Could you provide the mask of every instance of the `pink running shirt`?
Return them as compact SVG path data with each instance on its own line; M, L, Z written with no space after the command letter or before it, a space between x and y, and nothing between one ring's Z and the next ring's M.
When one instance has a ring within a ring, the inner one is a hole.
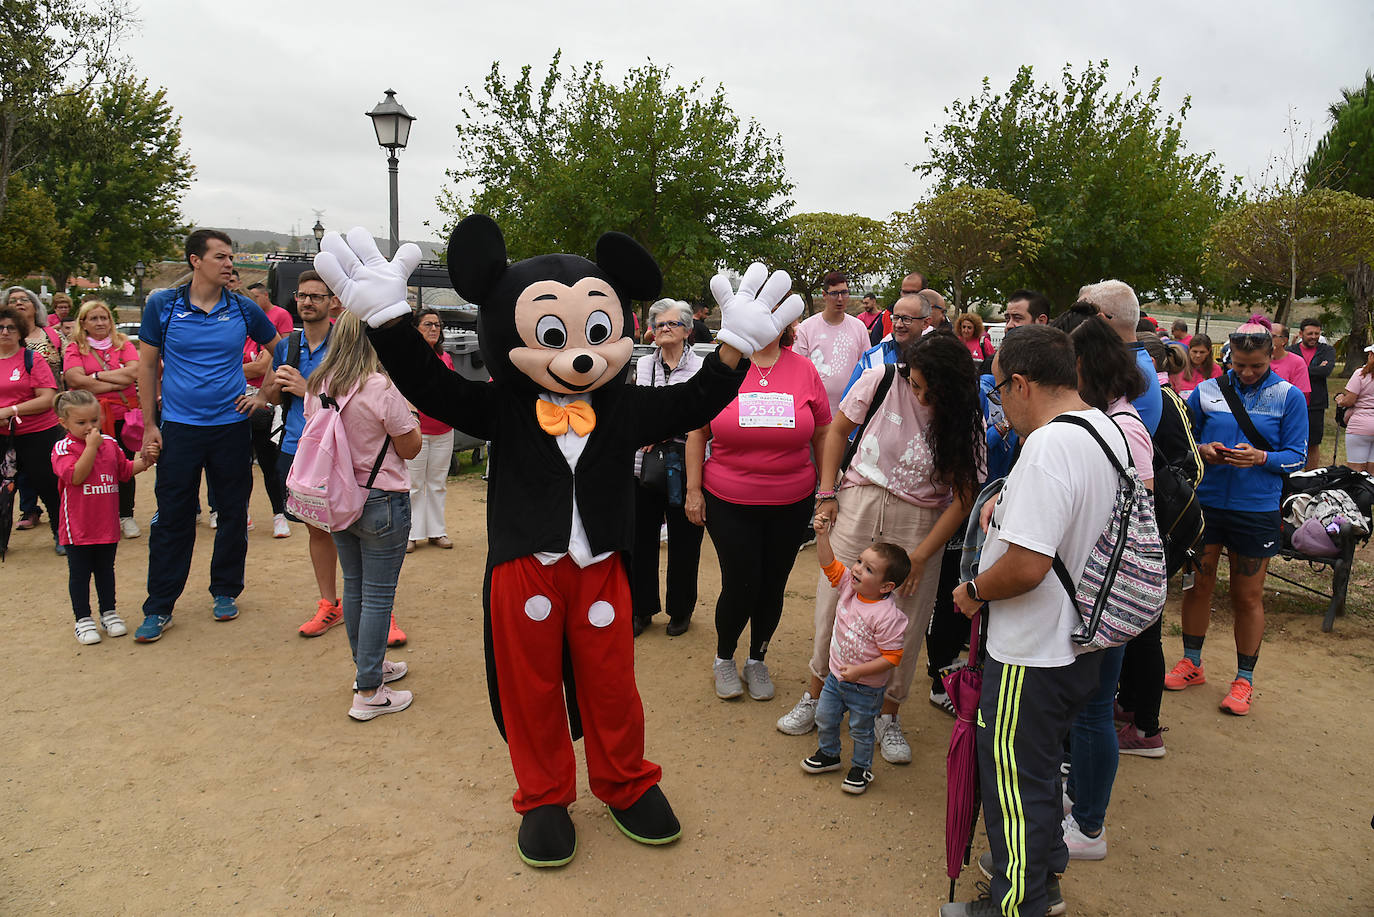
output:
M58 478L60 501L60 516L58 526L59 543L63 545L92 545L117 543L120 539L118 485L133 478L133 465L111 436L104 436L91 471L82 484L73 484L74 467L86 448L85 439L77 439L68 434L54 445L51 457L53 469Z
M12 357L0 359L0 407L8 407L33 399L38 388L58 389L51 367L43 356L35 353L32 358L32 373L25 372L24 350L21 346ZM49 430L58 424L58 417L51 408L39 414L26 414L18 418L17 435L23 435Z
M811 360L818 372L827 394L828 403L832 414L837 410L841 397L857 363L870 346L868 330L859 318L846 314L838 325L830 325L822 314L816 314L800 323L797 329L793 352Z

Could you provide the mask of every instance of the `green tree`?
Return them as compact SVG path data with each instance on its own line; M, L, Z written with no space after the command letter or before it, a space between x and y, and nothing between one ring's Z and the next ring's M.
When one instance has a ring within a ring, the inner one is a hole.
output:
M1334 275L1360 262L1374 260L1374 201L1349 193L1320 188L1300 193L1265 194L1260 199L1244 203L1225 213L1212 229L1207 243L1213 266L1235 280L1250 280L1283 294L1275 320L1285 324L1294 301L1324 277Z
M673 85L670 69L650 62L629 72L619 85L606 81L600 62L563 71L559 52L536 87L528 65L510 82L494 62L480 92L468 86L457 131L460 165L447 173L454 183L441 194L437 204L449 219L445 233L468 213L487 213L501 225L512 259L553 251L589 254L603 231L626 231L654 254L665 274L665 295L688 299L702 296L706 280L720 262L740 263L770 251L791 204L779 139L766 134L756 121L741 122L729 106L722 85L707 93L699 81L688 87Z
M962 185L998 189L1031 206L1047 234L1037 257L1009 276L1008 283L1039 287L1061 306L1071 301L1081 285L1109 277L1119 278L1143 292L1157 292L1180 257L1180 244L1201 245L1201 237L1179 239L1176 230L1182 196L1222 182L1210 155L1189 154L1181 132L1190 104L1186 99L1177 112L1161 115L1158 78L1145 90L1137 89L1135 70L1124 92L1108 93L1108 62L1089 63L1079 75L1066 64L1059 87L1034 82L1032 68L1023 65L1005 92L994 92L986 78L979 96L947 106L948 123L926 138L932 153L914 169L937 178L937 193Z
M1043 228L1035 227L1035 209L1000 190L960 185L916 203L909 212L894 214L894 246L904 269L927 272L948 281L955 313L963 312L970 290L991 291L999 279L1034 260L1047 234Z
M16 176L11 176L8 189L8 206L4 220L0 222L0 275L18 281L32 272L49 267L59 260L65 234L58 224L53 203L41 190L29 188Z
M776 267L787 271L793 280L793 288L806 299L808 315L814 311L814 294L820 289L823 276L830 271L840 271L853 278L881 272L887 264L889 248L887 228L883 222L855 214L804 213L789 216L777 241L777 253L768 260Z
M50 265L57 286L64 287L68 277L93 265L101 275L131 280L136 261L153 262L175 252L186 231L179 204L195 170L182 146L180 123L162 89L151 89L145 81L123 73L91 89L54 100L47 126L46 155L30 170L36 182L53 201L66 238L61 257Z
M1367 71L1363 85L1355 89L1342 89L1342 98L1328 109L1332 124L1327 134L1320 139L1306 166L1307 187L1323 186L1352 193L1367 199L1374 199L1374 74ZM1367 257L1348 267L1343 273L1351 311L1350 333L1346 343L1347 369L1364 363L1364 348L1369 342L1371 300L1374 296L1374 268Z
M113 48L131 21L126 0L99 0L96 4L79 0L5 0L0 5L0 223L5 219L10 174L22 171L42 154L40 126L52 101L88 88L118 65Z

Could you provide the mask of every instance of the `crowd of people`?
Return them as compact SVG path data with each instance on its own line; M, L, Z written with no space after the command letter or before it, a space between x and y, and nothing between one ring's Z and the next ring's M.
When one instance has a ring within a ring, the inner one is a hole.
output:
M1018 289L1005 306L1005 336L997 347L977 314L955 314L918 272L907 276L889 309L870 293L853 315L848 277L830 272L822 281L823 308L753 354L736 398L708 424L683 436L643 446L635 461L635 535L629 570L636 638L665 610L670 638L692 626L703 535L709 532L720 568L712 674L718 698L772 701L777 691L766 661L798 549L814 539L819 568L807 686L776 727L794 737L818 731L818 747L800 766L813 775L844 769L839 725L847 712L854 749L841 789L862 794L874 778L874 752L895 766L913 759L900 719L925 644L930 704L953 714L942 676L961 665L971 617L984 611L987 653L978 742L990 852L981 859L991 897L946 907L942 914L1062 913L1057 877L1071 859L1107 856L1106 817L1119 754L1163 757L1160 696L1206 685L1202 654L1222 550L1228 554L1237 664L1219 709L1248 715L1264 627L1263 586L1269 559L1280 551L1279 496L1285 474L1317 465L1335 355L1315 318L1301 321L1298 341L1259 315L1227 336L1224 362L1209 338L1176 321L1166 332L1142 318L1135 292L1117 280L1088 285L1057 319L1043 294ZM339 412L366 501L360 518L339 532L308 526L308 555L320 597L300 635L315 638L343 622L354 660L353 719L404 711L412 694L389 686L408 672L385 651L406 641L391 607L404 557L422 547L452 548L443 511L454 429L408 405L382 369L363 329L314 270L301 274L294 296L300 327L256 285L240 293L228 236L203 229L187 237L188 282L148 296L136 345L120 332L106 302L53 296L53 316L31 290L9 287L0 306L0 415L18 466L20 530L47 518L57 554L66 556L77 643L88 645L129 632L115 604L114 561L117 542L143 535L135 519L135 476L156 464L146 592L135 641L160 641L188 581L204 476L215 533L208 588L214 621L233 621L242 594L254 463L269 495L276 538L292 534L288 483L307 422L319 411ZM1120 463L1152 488L1158 462L1186 461L1192 455L1206 532L1183 595L1183 657L1167 673L1159 624L1125 646L1091 653L1070 640L1079 613L1051 563L1080 571L1111 507ZM701 370L708 308L666 298L651 305L642 338L654 345L632 374L637 386L678 386ZM1352 469L1374 466L1374 346L1336 399ZM965 580L958 564L970 513L984 483L1005 477L1005 487L981 518L988 537L976 574ZM414 317L419 334L451 370L439 313L422 307ZM666 592L660 590L660 540L666 541Z

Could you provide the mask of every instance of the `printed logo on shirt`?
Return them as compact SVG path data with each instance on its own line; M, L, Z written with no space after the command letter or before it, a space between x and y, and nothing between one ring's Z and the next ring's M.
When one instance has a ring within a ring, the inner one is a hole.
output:
M176 318L184 318L190 315L192 313L188 311L184 311L176 314Z
M100 482L95 484L89 483L83 484L83 494L87 495L118 494L118 485L113 475L102 473L100 476Z
M13 372L11 376L9 381L14 382L20 380L21 376L20 370L17 367Z

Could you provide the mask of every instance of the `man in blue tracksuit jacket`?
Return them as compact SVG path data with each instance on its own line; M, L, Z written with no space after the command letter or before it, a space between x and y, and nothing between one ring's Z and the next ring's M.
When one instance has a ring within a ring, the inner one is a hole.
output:
M855 367L844 389L845 395L864 371L890 363L899 363L901 350L908 342L918 339L925 332L931 312L929 304L918 294L907 294L898 299L892 308L893 332L862 355Z
M1267 328L1247 323L1230 336L1233 368L1218 378L1205 381L1191 393L1187 401L1205 471L1196 493L1205 517L1204 548L1192 589L1185 591L1182 609L1184 656L1165 677L1165 687L1176 691L1206 683L1200 652L1208 626L1221 549L1229 551L1231 601L1235 623L1237 675L1219 707L1237 716L1249 713L1253 691L1253 675L1264 629L1263 584L1268 562L1281 549L1280 502L1284 476L1305 467L1308 429L1306 400L1302 392L1269 369L1272 341ZM1225 395L1226 386L1231 388L1262 443L1249 437Z

